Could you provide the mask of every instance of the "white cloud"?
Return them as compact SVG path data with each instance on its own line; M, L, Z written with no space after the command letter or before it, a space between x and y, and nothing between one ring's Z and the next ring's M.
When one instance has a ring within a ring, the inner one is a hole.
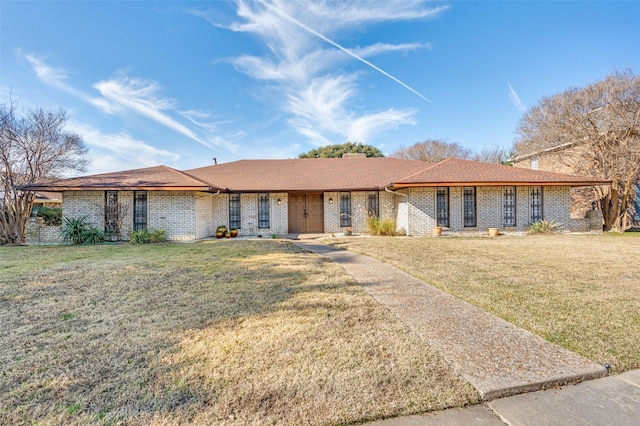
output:
M91 174L154 166L162 164L171 165L177 163L180 158L179 154L166 150L157 148L134 138L123 131L113 134L103 134L98 130L86 124L74 121L69 121L66 126L66 130L79 134L88 146L92 158L88 172Z
M362 48L351 49L352 52L361 57L369 57L390 52L405 52L413 50L424 49L431 50L433 46L429 43L410 43L400 44L376 43L376 44Z
M351 141L359 141L368 140L375 134L384 130L397 128L401 124L415 125L414 114L414 110L402 110L388 109L390 110L364 116L352 121L349 127L347 139Z
M509 81L508 83L509 91L508 95L510 99L513 104L518 110L523 112L526 111L526 107L521 101L518 95L510 83Z
M163 111L174 108L174 102L159 95L159 84L153 81L138 79L120 75L119 77L99 82L93 85L101 94L105 98L118 107L135 112L188 137L208 147L212 147L207 142L198 136L189 128L176 120ZM108 112L114 111L110 104L105 111Z
M360 74L340 70L340 65L354 59L392 80L426 100L426 98L407 84L376 66L364 58L387 53L407 52L419 49L432 49L429 43L404 43L398 44L380 43L349 48L335 41L342 33L353 30L358 26L384 21L423 19L436 16L447 10L448 6L431 7L425 0L395 0L346 2L324 1L304 2L284 0L260 0L256 2L236 0L236 12L241 21L224 24L217 21L215 16L200 11L193 14L203 17L216 26L234 31L251 33L260 38L270 51L261 57L244 55L231 60L237 69L254 79L270 83L273 91L284 95L281 107L292 116L287 122L297 132L315 144L322 145L348 139L366 143L376 132L406 124L414 124L415 110L392 110L355 113L353 103L358 94L358 78Z
M234 153L238 152L238 145L231 142L244 136L243 132L234 132L231 136L215 134L218 130L216 125L205 121L209 117L207 113L190 110L180 112L176 110L176 104L174 100L161 95L161 88L158 82L136 78L130 78L122 72L117 73L116 77L95 83L94 88L99 91L102 96L98 97L91 96L67 84L68 72L61 68L55 68L47 64L44 59L32 54L25 54L18 49L18 59L26 62L40 80L93 105L108 114L126 116L133 112L152 120L197 142L209 148L222 148ZM193 125L188 126L173 116L181 116Z

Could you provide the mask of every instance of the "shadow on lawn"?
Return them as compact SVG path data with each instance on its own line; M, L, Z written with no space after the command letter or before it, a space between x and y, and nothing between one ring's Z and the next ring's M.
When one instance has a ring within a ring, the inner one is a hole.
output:
M15 280L0 273L0 315L3 325L0 335L0 346L4 348L0 357L0 423L59 422L80 424L90 422L140 422L166 414L180 412L180 421L187 421L215 396L202 389L181 383L175 371L188 371L194 361L166 362L182 350L180 345L183 338L219 324L229 327L246 319L288 309L332 309L331 303L308 301L300 305L282 305L298 294L331 291L344 285L335 281L324 284L305 285L311 275L322 273L325 258L303 256L293 244L261 241L257 244L238 240L232 244L199 244L120 249L113 255L101 248L83 247L91 260L64 262ZM92 250L100 250L98 260L92 255Z

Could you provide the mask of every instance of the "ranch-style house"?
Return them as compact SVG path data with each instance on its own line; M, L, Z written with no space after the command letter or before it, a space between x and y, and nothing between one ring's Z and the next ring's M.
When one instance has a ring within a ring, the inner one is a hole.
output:
M532 221L553 220L562 224L565 231L585 231L601 229L601 224L589 219L570 219L570 189L574 187L610 184L605 180L459 159L448 159L435 164L395 158L368 158L357 155L340 158L261 160L243 160L180 171L166 166L160 166L30 184L21 188L25 190L62 192L63 218L87 217L92 225L126 238L130 231L145 229L162 229L171 241L192 241L213 236L219 224L237 228L243 236L265 236L316 233L339 233L348 228L355 233L367 233L367 218L371 216L394 221L398 231L410 236L430 235L435 227L441 227L447 232L486 232L488 228L499 228L501 232L523 232Z

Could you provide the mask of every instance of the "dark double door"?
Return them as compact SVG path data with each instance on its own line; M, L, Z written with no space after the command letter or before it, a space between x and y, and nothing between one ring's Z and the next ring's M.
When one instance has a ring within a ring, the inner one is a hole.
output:
M289 233L324 233L323 194L289 194L288 199L288 219Z

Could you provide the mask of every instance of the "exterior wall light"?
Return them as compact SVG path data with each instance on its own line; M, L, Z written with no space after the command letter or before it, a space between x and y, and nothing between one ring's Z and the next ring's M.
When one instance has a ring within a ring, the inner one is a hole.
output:
M328 204L333 204L334 202L333 198L330 197L328 201L330 203Z
M282 205L282 201L279 197L277 200L277 205Z

